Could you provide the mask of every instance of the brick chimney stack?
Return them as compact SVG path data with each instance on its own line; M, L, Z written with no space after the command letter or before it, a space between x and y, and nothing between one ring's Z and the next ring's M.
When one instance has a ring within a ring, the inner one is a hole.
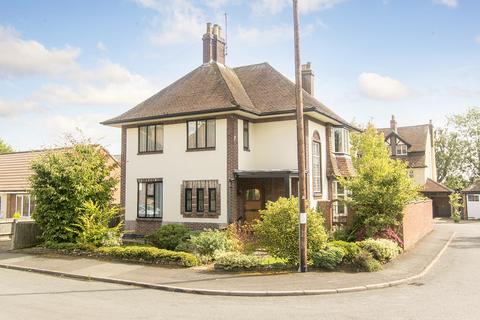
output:
M397 122L394 115L393 114L390 122L390 128L391 128L393 132L397 133Z
M225 41L222 37L221 32L221 27L215 23L212 27L212 23L207 23L206 32L203 36L203 63L217 62L221 64L225 64Z
M302 66L302 86L304 90L313 96L314 96L314 84L315 76L313 71L311 68L311 63L309 62L303 65Z

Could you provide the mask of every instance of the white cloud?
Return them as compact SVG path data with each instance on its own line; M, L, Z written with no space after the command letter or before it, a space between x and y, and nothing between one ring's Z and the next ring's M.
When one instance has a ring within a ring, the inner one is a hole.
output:
M251 3L251 7L253 12L257 14L276 14L280 12L286 8L291 6L291 0L256 0ZM301 13L306 14L314 11L330 9L346 0L304 0L299 2L299 9Z
M183 43L188 42L194 39L198 40L204 29L206 17L203 11L188 0L174 0L167 4L161 0L134 0L140 5L157 11L159 15L153 22L153 30L150 38L152 42L161 45L166 45ZM215 1L214 6L222 3L225 1Z
M408 97L411 93L408 87L400 81L387 76L383 76L375 73L361 73L358 79L358 85L361 93L370 98L380 100L399 100Z
M458 5L458 0L434 0L435 3L446 6L452 8L456 8Z
M103 52L109 51L108 50L108 48L106 46L102 41L98 41L96 45L97 49Z
M475 36L475 42L478 44L480 44L480 36L479 34L476 38Z
M58 145L62 145L64 142L64 135L71 135L76 138L86 138L91 139L92 143L98 143L106 147L114 152L119 152L120 147L118 142L119 140L119 134L118 129L101 125L100 122L111 117L111 115L103 114L84 114L86 115L72 116L62 116L64 115L51 116L45 119L44 128L48 131L46 132L50 137L49 141L55 141L56 139Z
M75 67L75 62L81 51L77 48L70 48L68 47L63 49L47 48L39 42L32 40L22 40L14 29L0 26L0 75L21 76L40 74L57 74L66 72Z
M287 39L291 38L293 35L293 31L292 27L287 25L281 26L274 26L268 29L260 29L253 27L249 28L239 27L236 34L240 41L250 43L259 43L270 44Z
M38 105L35 101L30 100L22 101L9 101L0 99L0 117L8 117L17 115L22 114L28 112L37 111L40 109Z

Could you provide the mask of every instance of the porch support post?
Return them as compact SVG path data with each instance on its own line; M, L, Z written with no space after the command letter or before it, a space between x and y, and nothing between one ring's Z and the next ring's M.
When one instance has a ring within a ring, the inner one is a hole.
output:
M291 197L291 178L289 174L288 174L284 176L284 183L285 195L287 198Z

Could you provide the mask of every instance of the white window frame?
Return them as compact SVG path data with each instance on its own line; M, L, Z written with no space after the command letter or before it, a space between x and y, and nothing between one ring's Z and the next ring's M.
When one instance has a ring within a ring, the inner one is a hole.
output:
M401 145L396 145L396 155L399 156L404 156L408 155L408 146L404 144L399 144Z
M343 193L339 194L338 191L339 181L334 181L333 184L333 200L334 198L333 207L333 222L340 223L346 223L347 221L348 212L348 208L345 203L340 204L337 200L346 200L348 196L349 191L345 188L344 187ZM339 213L339 207L340 205L344 206L344 211L343 213Z
M322 149L321 151L322 146L321 142L314 140L312 143L312 176L313 192L317 194L321 194L322 192L322 161L321 157L322 153ZM318 150L318 154L317 155L315 151L316 149Z
M480 196L477 194L470 194L467 196L468 202L480 202Z
M15 200L16 200L15 205L16 209L15 212L17 212L21 214L21 216L27 218L31 217L31 198L30 194L17 194ZM28 215L25 215L24 212L24 198L27 197L28 197ZM19 197L21 200L21 207L19 211L18 205L18 201Z
M349 154L350 148L350 143L349 132L346 128L336 127L338 128L334 128L334 132L333 137L334 141L334 152L337 153L345 154ZM341 133L340 134L341 143L338 144L339 148L337 150L337 145L336 140L337 132Z

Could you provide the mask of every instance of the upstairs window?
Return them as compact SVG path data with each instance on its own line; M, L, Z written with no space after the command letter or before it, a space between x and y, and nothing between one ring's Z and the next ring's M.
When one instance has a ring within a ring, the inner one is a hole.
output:
M243 146L245 151L249 151L250 149L250 145L249 140L250 142L249 135L249 121L243 120Z
M347 129L343 128L334 128L334 151L335 153L339 153L348 154L349 152L349 147L350 143L349 138L349 132Z
M408 153L408 146L404 144L401 144L396 146L396 155L401 156L406 156Z
M216 133L215 132L215 119L205 120L187 121L187 149L190 150L207 149L211 149L215 148Z
M138 142L139 147L138 152L140 153L159 152L163 152L163 125L150 125L148 126L143 126L139 127L139 144Z

